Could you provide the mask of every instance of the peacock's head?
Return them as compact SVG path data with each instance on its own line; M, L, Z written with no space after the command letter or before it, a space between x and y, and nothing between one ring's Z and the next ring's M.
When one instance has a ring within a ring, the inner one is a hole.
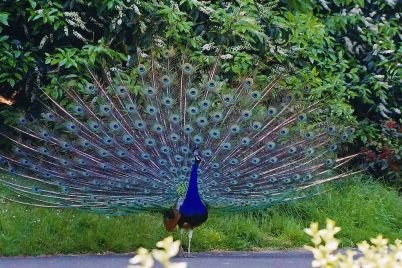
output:
M198 150L198 148L196 148L195 150L194 148L193 155L194 157L196 162L199 164L202 160L202 159Z

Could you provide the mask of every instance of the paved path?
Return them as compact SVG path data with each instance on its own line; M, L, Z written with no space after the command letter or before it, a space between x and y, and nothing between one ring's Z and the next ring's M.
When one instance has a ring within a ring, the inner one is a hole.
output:
M271 267L280 268L304 268L311 267L312 255L305 251L302 250L298 251L281 251L259 252L230 252L194 253L194 258L173 258L176 262L186 261L189 268L213 268L217 267L240 268L267 268ZM93 268L126 268L130 257L129 255L84 255L82 256L63 256L29 257L0 257L0 267L3 268Z

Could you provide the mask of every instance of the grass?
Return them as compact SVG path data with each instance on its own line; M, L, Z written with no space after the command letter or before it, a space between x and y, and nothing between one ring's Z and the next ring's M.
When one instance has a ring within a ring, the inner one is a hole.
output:
M209 221L195 230L192 247L193 251L218 250L250 250L298 248L309 243L309 238L302 230L313 221L318 221L323 224L326 218L334 219L342 229L338 236L341 240L343 247L349 247L362 240L366 240L380 233L392 240L402 237L402 200L397 192L373 181L356 178L330 184L326 188L330 190L325 194L301 201L274 206L267 210L251 213L224 213L217 211L210 211ZM111 217L72 210L55 210L27 207L0 201L0 256L87 253L114 252L133 252L140 246L153 248L156 242L169 235L163 228L160 214L143 213L127 216ZM174 232L174 237L178 239L178 232Z

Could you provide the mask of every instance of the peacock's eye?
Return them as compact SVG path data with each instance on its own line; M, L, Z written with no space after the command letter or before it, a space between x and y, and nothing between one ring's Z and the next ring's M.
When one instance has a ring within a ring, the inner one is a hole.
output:
M299 115L298 118L299 121L304 121L306 119L306 115L302 114L303 115Z
M289 131L287 128L282 128L280 131L280 135L283 136L287 135Z
M247 78L244 83L245 85L249 87L250 86L253 84L253 79L251 78Z
M334 128L333 127L329 127L328 130L330 132L334 131Z
M185 74L191 74L193 70L193 66L189 63L186 63L182 65L183 70Z
M311 133L306 133L305 136L306 138L310 138L311 137Z
M165 76L162 77L162 81L164 84L168 84L170 82L170 78L169 77L165 75Z
M138 65L137 69L140 74L143 75L141 74L145 74L146 70L145 66L141 64L139 65Z

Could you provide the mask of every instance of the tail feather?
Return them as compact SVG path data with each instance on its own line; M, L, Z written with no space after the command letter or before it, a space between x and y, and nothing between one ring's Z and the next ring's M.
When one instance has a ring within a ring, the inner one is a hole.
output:
M0 169L7 172L12 171L15 176L0 179L1 183L24 200L20 202L44 206L77 207L107 212L116 211L124 212L141 209L165 209L173 204L188 179L193 159L191 152L197 146L204 160L199 169L201 195L210 206L231 209L260 208L282 200L290 200L301 195L300 191L327 181L343 177L342 166L355 156L336 159L336 151L340 144L351 137L350 128L332 125L328 120L321 123L325 110L319 102L310 103L306 96L291 93L283 82L287 71L281 67L272 67L257 61L253 69L238 77L225 70L228 64L222 63L219 52L214 56L206 55L203 61L197 61L185 53L155 49L148 55L140 51L135 69L100 75L89 70L90 82L77 88L66 88L64 102L59 102L44 91L42 118L20 117L13 128L13 134L1 134L17 147L14 152L1 152L0 157Z

